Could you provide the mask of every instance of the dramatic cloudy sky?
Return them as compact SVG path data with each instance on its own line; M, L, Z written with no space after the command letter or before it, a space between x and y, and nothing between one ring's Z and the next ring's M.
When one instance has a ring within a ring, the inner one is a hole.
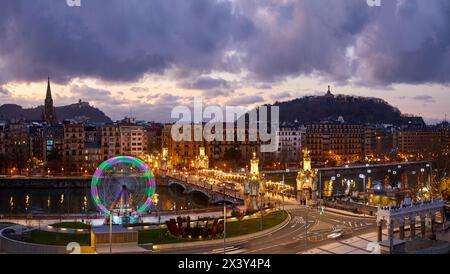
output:
M430 120L443 118L450 108L450 0L382 0L382 7L369 7L364 0L81 0L82 7L68 7L65 0L3 0L0 7L0 103L16 103L28 107L42 105L45 94L45 83L48 73L52 78L55 105L63 105L83 99L102 109L115 120L131 113L141 119L168 121L172 106L190 103L195 96L202 96L208 104L251 106L313 94L324 94L328 85L332 85L334 93L381 97L399 108L402 112L422 115Z

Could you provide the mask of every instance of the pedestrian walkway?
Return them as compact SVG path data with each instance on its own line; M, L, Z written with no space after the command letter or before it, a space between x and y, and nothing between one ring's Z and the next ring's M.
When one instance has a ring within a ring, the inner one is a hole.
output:
M352 237L344 240L336 240L335 242L327 244L308 250L304 252L300 252L299 254L380 254L380 248L377 242L377 233L375 232L365 234L361 235Z

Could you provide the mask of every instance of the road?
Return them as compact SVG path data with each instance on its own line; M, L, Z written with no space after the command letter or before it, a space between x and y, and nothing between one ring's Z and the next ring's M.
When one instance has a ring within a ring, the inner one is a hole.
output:
M301 253L309 249L337 241L326 237L334 230L338 228L343 229L344 234L340 240L362 234L375 231L376 229L376 223L374 219L370 218L343 216L335 213L325 212L322 216L317 209L309 209L297 207L287 210L291 217L290 222L281 229L271 234L258 238L230 244L227 250L227 254L294 254ZM190 247L164 252L181 254L192 253L200 254L219 253L223 253L223 245L216 245L212 246L190 248ZM307 241L306 242L306 229L307 231Z

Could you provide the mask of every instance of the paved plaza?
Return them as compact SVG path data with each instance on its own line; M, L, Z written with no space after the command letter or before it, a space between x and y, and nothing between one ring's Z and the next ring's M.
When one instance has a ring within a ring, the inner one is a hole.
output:
M375 232L368 233L341 240L336 240L335 242L311 249L304 252L300 252L297 254L371 254L372 252L370 248L372 245L375 246L377 241L377 233ZM382 235L387 236L387 233Z

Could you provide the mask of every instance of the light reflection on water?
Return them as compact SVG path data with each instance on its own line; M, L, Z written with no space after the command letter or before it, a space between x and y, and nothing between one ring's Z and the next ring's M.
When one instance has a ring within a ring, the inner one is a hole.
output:
M0 214L69 214L98 213L91 198L89 188L83 189L78 188L66 189L33 189L0 189ZM157 187L157 193L159 194L157 206L152 208L152 210L172 210L189 209L204 208L208 206L208 201L205 197L194 195L187 195L183 194L181 189L177 188L161 187Z

